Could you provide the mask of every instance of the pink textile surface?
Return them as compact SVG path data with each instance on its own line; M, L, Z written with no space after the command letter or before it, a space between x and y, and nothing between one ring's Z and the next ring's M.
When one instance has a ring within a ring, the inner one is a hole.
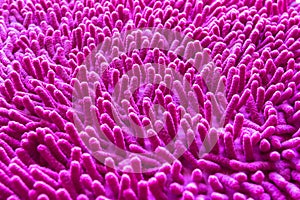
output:
M291 0L186 0L113 0L109 1L103 0L0 0L0 200L34 199L45 200L92 199L145 200L149 199L218 200L300 200L300 5Z

